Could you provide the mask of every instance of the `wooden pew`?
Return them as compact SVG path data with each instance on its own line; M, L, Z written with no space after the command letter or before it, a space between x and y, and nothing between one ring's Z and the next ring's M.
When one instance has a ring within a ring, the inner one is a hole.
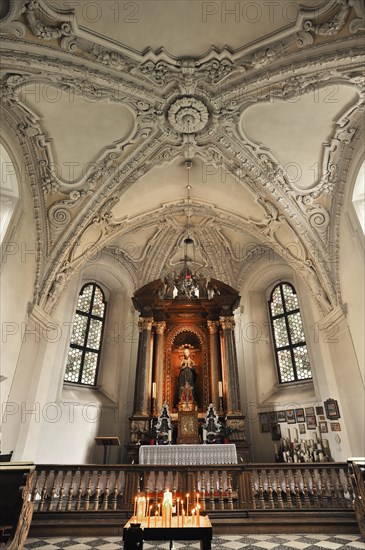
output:
M33 513L33 504L30 500L30 489L35 468L32 463L27 463L5 462L0 464L0 547L9 550L21 550L26 540L31 522Z

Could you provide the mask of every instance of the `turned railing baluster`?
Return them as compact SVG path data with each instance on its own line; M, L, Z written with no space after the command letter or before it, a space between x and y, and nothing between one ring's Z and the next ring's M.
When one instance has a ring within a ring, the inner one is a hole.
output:
M267 483L268 500L270 508L274 508L273 490L271 480L271 475L270 477L271 472L269 468L267 471L266 469Z
M205 473L204 470L201 474L201 505L203 510L205 509L206 505L206 500L205 496L206 492L205 483Z
M75 510L79 510L81 509L82 497L82 486L84 475L83 477L83 473L80 469L79 471L80 477L77 491L77 495L75 507Z
M62 478L60 490L59 494L59 498L56 510L61 512L63 503L63 499L65 492L65 488L64 483L65 485L65 479L68 471L67 469L62 472Z
M287 498L287 506L288 508L292 508L293 506L292 504L291 491L289 479L289 470L287 469L286 468L284 472L285 486L285 491Z
M299 489L298 478L298 470L295 468L293 468L292 472L293 476L294 490L294 501L295 505L299 508L301 508L301 501Z
M52 511L54 502L55 500L56 488L56 484L57 476L56 472L53 472L53 480L52 486L49 495L49 500L47 508L47 511ZM50 472L50 476L51 474L52 472Z
M282 496L282 491L280 479L280 471L278 468L276 471L276 480L277 498L278 506L281 510L284 506Z
M220 470L218 474L218 479L219 485L218 489L219 493L219 507L222 509L224 509L224 505L223 490L224 492L223 485L223 474L221 470Z
M303 487L304 501L305 507L309 507L310 505L310 503L308 489L306 478L306 470L305 468L301 468L301 470L300 470L302 475Z
M114 512L117 508L118 498L118 494L119 480L121 473L120 471L116 472L115 473L115 477L113 489L112 500L112 509Z
M262 509L265 508L264 491L264 489L262 479L262 471L260 468L258 471L258 482L259 488L258 486L259 494L259 500L260 506Z
M72 509L72 505L73 491L74 493L73 487L74 479L76 472L76 470L71 470L71 475L70 484L66 506L66 510L69 511Z
M109 484L111 471L107 471L106 473L106 477L104 493L102 505L102 508L104 511L108 509L108 501L110 490Z
M214 489L214 471L211 471L209 472L210 476L210 505L211 509L215 509Z
M87 480L87 485L85 495L85 511L87 511L90 509L90 505L91 487L91 481L92 473L89 469L86 473L88 477Z
M51 472L50 470L47 474L47 471L45 471L45 475L44 482L41 493L41 499L38 507L38 511L43 511L44 506L47 494L47 484L49 476Z
M254 510L257 508L256 497L257 496L254 481L254 473L256 470L251 472L251 488L253 504L253 508Z
M97 511L99 508L99 498L101 490L101 476L102 472L101 470L97 470L97 481L95 490L94 495L94 511Z
M228 507L229 509L233 509L233 503L232 492L233 494L232 485L232 475L230 471L228 471L227 474L227 489L228 503Z

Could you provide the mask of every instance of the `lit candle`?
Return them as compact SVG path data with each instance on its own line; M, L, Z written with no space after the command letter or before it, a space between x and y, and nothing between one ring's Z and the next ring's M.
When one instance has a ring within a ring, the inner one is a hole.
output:
M197 511L196 513L197 521L197 526L200 527L200 506L201 505L197 504L197 509L196 507Z
M186 515L188 519L189 515L189 494L190 493L186 494L187 503L186 506Z
M194 525L194 520L195 512L195 508L193 508L192 511L192 525Z
M144 496L142 496L138 498L137 505L137 520L140 522L142 522L145 516L146 506L146 500Z
M196 497L197 507L199 504L200 493L198 492L196 493Z
M158 519L160 516L160 508L161 506L159 502L158 507Z
M156 511L155 514L155 527L157 527L157 523L158 511Z
M150 523L151 513L152 505L149 506L148 515L148 528L150 527Z
M137 503L138 497L135 497L134 508L133 516L136 517L137 513Z
M156 399L156 384L157 383L153 382L152 387L152 398L155 399Z
M298 442L298 430L295 428L293 428L294 432L294 442Z
M172 430L169 429L168 432L168 442L171 442L172 440Z
M182 508L182 527L184 527L184 519L185 513L184 508Z
M176 508L177 518L177 525L179 528L179 506L180 500L181 499L177 498L177 504Z
M145 515L147 518L149 507L150 501L150 497L147 497L146 502L146 510Z
M223 396L223 386L222 381L219 381L218 384L218 389L219 397L222 398Z
M203 428L203 442L206 442L207 436L207 432L206 428Z

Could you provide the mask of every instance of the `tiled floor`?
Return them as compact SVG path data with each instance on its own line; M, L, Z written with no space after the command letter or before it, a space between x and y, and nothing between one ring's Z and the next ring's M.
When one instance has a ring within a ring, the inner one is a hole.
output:
M212 550L237 550L241 549L254 550L365 550L365 543L359 535L299 535L231 535L213 536ZM119 550L124 547L120 537L80 538L59 538L43 539L29 538L23 550L31 550L35 549L50 550L66 549L71 550L86 550L90 549L97 550ZM200 542L185 542L174 542L174 549L181 550L200 549ZM144 542L143 550L169 550L170 542L152 543Z

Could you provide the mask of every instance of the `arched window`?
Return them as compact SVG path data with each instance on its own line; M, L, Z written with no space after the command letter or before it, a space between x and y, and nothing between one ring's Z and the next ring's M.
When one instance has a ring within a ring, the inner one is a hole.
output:
M311 379L312 375L301 315L299 308L299 304L296 292L293 286L287 282L276 284L270 295L269 306L270 315L274 346L280 383L285 383L309 379Z
M95 283L87 283L82 288L79 294L76 311L74 319L64 381L78 384L95 385L96 383L101 351L101 344L105 318L106 306L105 296L101 288Z

